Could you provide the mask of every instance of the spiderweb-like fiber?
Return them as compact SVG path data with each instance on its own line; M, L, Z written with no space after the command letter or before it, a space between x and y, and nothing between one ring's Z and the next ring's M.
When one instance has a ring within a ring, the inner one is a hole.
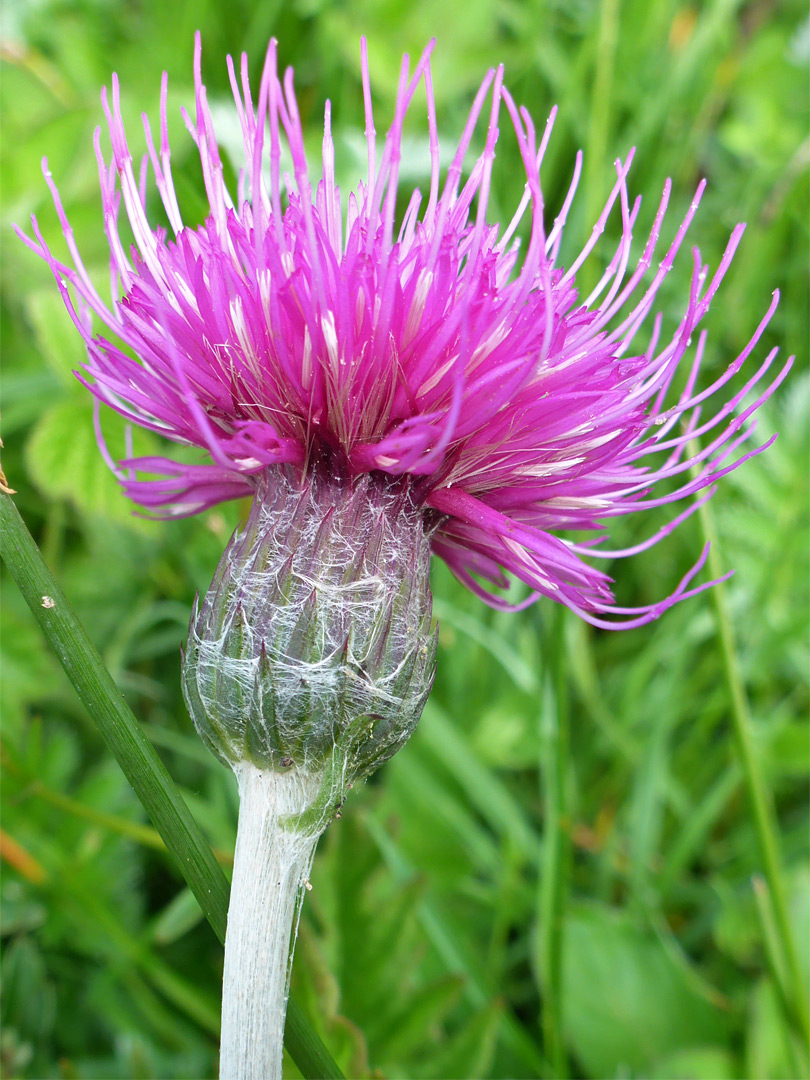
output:
M423 512L413 505L407 484L378 474L342 479L323 465L303 475L289 466L269 470L243 530L236 532L222 558L209 591L193 615L184 667L184 689L189 709L201 736L219 757L232 765L249 760L261 768L322 778L309 824L319 832L349 785L388 759L414 730L432 683L436 642L430 627L431 603L428 576L431 543Z

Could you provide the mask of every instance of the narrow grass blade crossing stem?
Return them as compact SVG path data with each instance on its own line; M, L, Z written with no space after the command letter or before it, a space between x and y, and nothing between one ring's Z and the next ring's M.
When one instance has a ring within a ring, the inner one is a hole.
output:
M0 554L75 689L140 800L219 939L224 942L229 892L228 882L209 845L153 746L144 734L39 551L10 496L0 493ZM284 1043L304 1076L310 1079L340 1080L343 1075L300 1008L290 999Z
M773 912L774 928L778 940L785 980L780 997L790 1005L789 1019L801 1036L805 1047L810 1046L810 1019L796 945L788 913L788 906L779 850L778 831L773 805L761 771L754 746L750 710L737 654L732 623L727 603L725 587L721 582L711 590L711 599L715 610L723 664L731 702L731 714L737 748L749 799L762 862L763 874L768 887ZM711 545L708 561L708 571L712 578L722 577L722 570L717 533L709 504L705 503L698 512L704 537Z

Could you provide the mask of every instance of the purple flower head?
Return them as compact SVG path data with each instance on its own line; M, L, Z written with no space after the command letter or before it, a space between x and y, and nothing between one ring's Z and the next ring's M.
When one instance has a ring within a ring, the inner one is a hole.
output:
M631 265L631 242L641 200L631 201L626 181L633 154L616 163L616 182L586 245L568 267L557 263L562 233L582 167L578 154L572 182L554 223L547 222L539 174L555 113L539 137L531 118L505 89L502 66L486 74L442 183L429 45L413 70L403 58L393 122L382 145L376 140L365 41L361 50L369 174L344 201L336 184L328 102L325 111L321 180L312 186L291 70L278 78L276 41L270 43L255 104L243 55L240 76L227 61L246 154L236 194L228 191L201 72L200 36L195 49L196 119L183 115L198 149L211 213L198 228L183 224L172 178L163 74L159 146L144 116L147 152L137 175L121 117L117 77L102 101L112 142L112 162L103 160L98 130L95 142L112 273L112 305L104 303L86 271L49 172L45 171L74 265L66 266L53 256L34 219L29 246L48 262L89 355L80 377L95 396L136 424L207 452L211 462L188 465L163 457L130 458L113 465L129 497L156 514L182 516L255 491L266 472L281 464L305 470L325 457L347 474L380 473L402 478L436 524L432 548L461 580L494 607L509 607L500 594L513 574L532 589L526 604L545 595L598 626L615 626L604 615L620 615L623 627L639 626L703 587L690 586L707 553L666 600L644 608L616 607L607 575L584 560L632 555L656 544L712 494L717 479L766 447L738 450L753 431L749 418L785 376L790 362L768 383L763 383L777 350L709 416L701 410L742 369L778 303L776 295L747 347L710 386L696 389L706 332L695 335L730 264L744 227L735 227L718 267L710 272L694 249L691 289L673 336L664 339L655 297L681 246L704 189L700 186L668 250L656 252L670 193L668 181L639 260ZM397 203L403 124L421 83L426 96L430 154L430 190L415 192L404 210ZM505 229L487 220L487 206L500 125L514 131L526 176L523 198ZM626 550L606 551L595 536L610 518L686 499L699 496L653 537ZM576 275L597 244L611 212L621 216L621 238L597 287L586 297L578 295ZM145 208L150 166L170 227L150 226ZM478 125L486 125L485 149L466 173L465 160ZM122 200L136 242L127 253L117 227ZM680 395L669 392L682 359L688 368ZM281 170L285 143L293 175Z

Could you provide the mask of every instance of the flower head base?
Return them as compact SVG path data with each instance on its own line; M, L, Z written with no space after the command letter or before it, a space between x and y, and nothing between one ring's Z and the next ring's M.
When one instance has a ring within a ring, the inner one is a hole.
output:
M327 813L345 796L346 786L364 777L390 758L414 730L433 682L437 635L431 630L430 543L422 512L412 503L407 479L365 475L348 479L321 461L301 479L300 471L288 466L275 469L272 485L262 484L245 527L231 539L200 609L194 611L183 669L184 692L192 719L206 744L231 767L247 760L262 769L282 773L292 771L323 780L323 791L317 813Z
M195 51L196 118L185 118L200 157L211 214L197 229L183 224L172 180L163 79L159 148L145 119L147 154L136 180L113 77L112 105L102 98L113 144L108 166L95 139L114 282L112 307L104 304L83 266L54 185L48 177L75 267L57 261L33 222L34 240L25 240L50 265L90 356L81 377L96 396L135 423L208 452L212 462L189 465L161 457L126 459L116 468L132 499L159 514L191 514L229 498L265 491L269 474L282 467L305 473L324 452L350 477L372 472L406 478L413 502L438 518L431 545L458 577L491 605L509 607L501 591L513 575L531 587L526 603L545 595L601 627L612 612L628 627L646 623L677 601L707 586L689 587L702 559L667 600L638 610L616 607L607 575L584 560L630 555L657 543L711 495L715 481L765 447L739 450L753 429L748 420L785 374L763 384L777 350L709 417L700 411L737 374L755 347L778 301L776 296L747 347L710 386L697 389L706 336L697 332L740 241L743 225L735 228L719 265L711 274L694 251L692 285L678 326L664 338L660 314L640 336L701 199L702 183L669 248L656 252L671 185L665 187L649 236L634 265L630 248L641 199L631 201L626 183L632 156L616 163L616 183L584 249L567 267L557 265L562 233L582 166L579 155L570 189L551 227L547 228L539 173L555 114L538 140L531 118L506 91L502 67L486 74L442 185L429 46L412 71L404 58L393 122L381 148L376 143L365 45L362 64L369 175L344 202L336 185L328 103L325 116L321 180L312 188L291 71L278 78L275 41L270 44L255 105L244 56L239 78L229 58L229 71L244 142L245 160L236 194L228 192L202 78L199 37ZM505 230L486 220L498 131L504 113L514 132L527 178L523 199ZM397 199L403 121L423 83L430 143L430 181L426 197L416 191L403 213ZM594 536L610 518L699 496L649 541L621 551L605 551ZM595 290L581 298L575 280L614 211L621 217L621 238ZM153 227L147 221L145 187L150 164L170 228ZM466 155L481 117L487 118L484 150L463 179ZM136 242L127 255L117 227L122 198ZM679 396L669 391L687 353L687 373ZM292 176L281 172L283 142L292 162ZM521 247L515 238L525 216L528 241ZM93 331L94 314L116 340Z

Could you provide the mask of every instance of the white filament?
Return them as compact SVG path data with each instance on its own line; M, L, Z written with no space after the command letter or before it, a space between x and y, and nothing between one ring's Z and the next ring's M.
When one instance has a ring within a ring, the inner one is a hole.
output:
M281 1080L283 1035L293 953L304 886L308 878L320 830L296 828L295 819L311 806L319 787L319 778L294 769L287 774L261 769L247 761L233 767L239 783L240 809L225 947L222 1010L220 1065L220 1080Z
M367 717L369 739L375 728L374 717L400 715L391 747L379 760L386 760L416 725L429 684L421 674L432 666L429 583L430 539L420 510L397 489L378 486L368 476L344 486L314 477L304 489L296 478L276 469L266 489L258 492L247 524L229 543L198 617L192 619L184 676L190 713L207 742L230 764L245 758L272 760L274 751L294 758L294 768L308 773L321 772L340 732L339 721ZM329 774L339 787L346 762ZM413 680L401 678L408 666L416 667Z

